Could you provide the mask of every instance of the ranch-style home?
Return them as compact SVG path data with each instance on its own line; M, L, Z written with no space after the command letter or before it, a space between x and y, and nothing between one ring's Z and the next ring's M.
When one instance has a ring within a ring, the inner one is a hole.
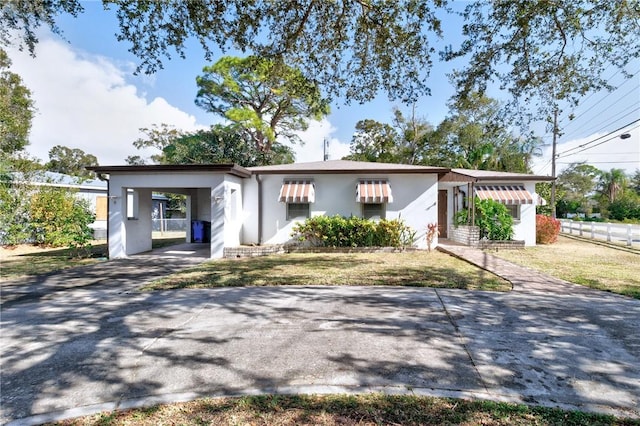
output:
M292 229L296 222L318 215L352 215L375 219L400 219L417 231L415 245L425 249L427 224L438 223L441 238L452 238L454 233L453 217L456 212L468 206L469 195L497 200L505 204L515 219L515 239L524 241L527 246L535 245L535 208L540 199L535 192L535 183L552 179L548 177L523 174L395 164L334 160L327 161L244 168L233 164L99 166L90 168L108 181L108 237L110 258L118 258L151 250L152 192L182 193L187 199L186 216L189 223L195 222L200 227L187 227L186 241L201 240L202 235L191 235L205 233L204 240L210 242L210 258L224 257L225 249L246 245L272 245L290 242Z

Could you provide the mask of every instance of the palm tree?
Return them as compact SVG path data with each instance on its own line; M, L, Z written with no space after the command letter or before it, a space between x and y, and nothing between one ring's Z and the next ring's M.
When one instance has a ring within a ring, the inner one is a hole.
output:
M623 169L612 168L609 172L603 172L600 178L599 187L599 192L606 197L609 203L613 203L618 197L622 195L628 183L628 179Z

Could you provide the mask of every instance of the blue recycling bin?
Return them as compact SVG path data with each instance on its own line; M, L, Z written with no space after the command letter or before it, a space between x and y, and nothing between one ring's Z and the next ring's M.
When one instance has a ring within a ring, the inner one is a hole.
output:
M198 242L200 243L204 241L204 222L199 220L196 220L192 221L192 242Z

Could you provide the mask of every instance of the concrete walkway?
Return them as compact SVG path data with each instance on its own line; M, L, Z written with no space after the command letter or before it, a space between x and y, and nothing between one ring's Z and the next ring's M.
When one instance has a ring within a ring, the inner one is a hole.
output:
M277 287L208 289L142 293L135 290L142 282L186 263L150 257L134 259L125 273L118 261L101 264L95 273L90 267L74 279L98 280L92 285L75 285L34 298L10 299L2 305L0 346L2 386L0 423L33 424L105 410L208 396L260 393L394 392L492 399L562 407L640 417L640 301L584 288L545 276L472 249L446 245L447 250L512 280L515 290L505 293L397 287ZM56 289L65 284L61 274L42 278L40 284Z

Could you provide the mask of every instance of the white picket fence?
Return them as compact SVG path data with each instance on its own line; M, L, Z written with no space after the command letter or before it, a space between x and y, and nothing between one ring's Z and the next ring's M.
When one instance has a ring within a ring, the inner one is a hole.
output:
M621 224L597 222L590 222L574 221L567 219L560 219L561 223L561 233L578 236L591 239L605 241L612 243L623 244L627 246L640 246L640 225L634 224Z

